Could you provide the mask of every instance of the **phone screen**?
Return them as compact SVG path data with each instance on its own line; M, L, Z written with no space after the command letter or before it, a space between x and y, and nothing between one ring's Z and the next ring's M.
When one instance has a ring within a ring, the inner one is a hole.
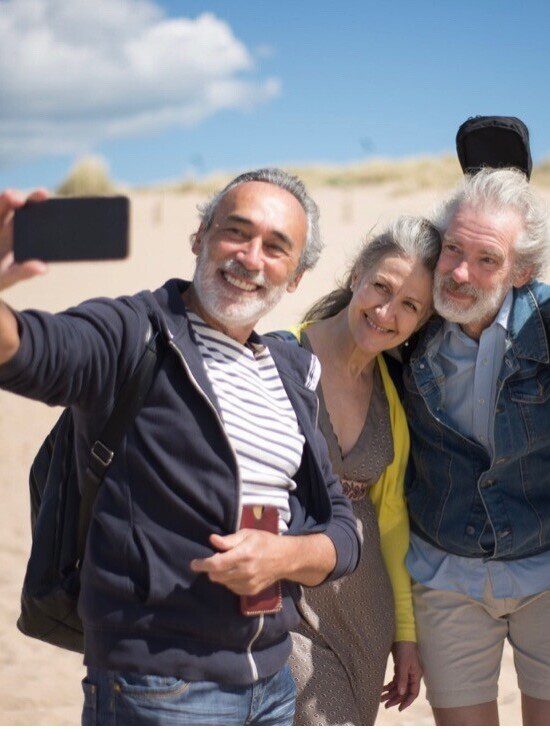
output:
M14 257L17 262L33 259L48 261L73 261L122 259L128 256L129 222L129 201L126 196L111 197L55 198L43 201L29 202L14 212Z

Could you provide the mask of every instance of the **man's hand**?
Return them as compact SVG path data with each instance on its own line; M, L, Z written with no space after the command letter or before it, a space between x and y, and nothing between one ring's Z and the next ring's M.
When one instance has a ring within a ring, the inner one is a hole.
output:
M228 536L211 535L210 540L213 546L219 552L208 558L192 560L191 567L193 571L206 573L211 581L220 583L238 595L255 595L278 580L283 578L284 570L285 543L289 538L272 534L266 531L253 529L242 529Z
M19 264L14 262L13 247L13 215L15 210L27 201L22 194L14 191L8 190L0 195L0 291L8 288L20 281L43 274L47 271L47 265L37 260L31 260ZM36 190L27 199L31 201L45 200L49 195L45 190Z
M192 560L190 567L193 571L207 574L211 581L220 583L238 595L255 595L278 580L285 579L311 586L321 583L334 568L336 561L336 551L330 538L322 534L303 536L279 536L266 531L253 529L241 529L235 533L225 536L212 534L209 541L218 552L211 557Z
M26 202L24 196L17 192L7 190L0 195L0 291L8 288L20 281L43 274L47 271L47 267L42 261L32 260L19 264L14 262L13 243L13 219L14 211ZM0 365L9 361L19 349L20 343L17 321L12 311L0 299ZM46 190L37 190L27 199L35 201L44 200L48 196Z
M392 653L394 661L394 677L392 681L384 686L380 701L385 704L386 709L398 705L401 712L412 704L419 694L422 669L416 643L411 641L400 641L395 643L392 648Z

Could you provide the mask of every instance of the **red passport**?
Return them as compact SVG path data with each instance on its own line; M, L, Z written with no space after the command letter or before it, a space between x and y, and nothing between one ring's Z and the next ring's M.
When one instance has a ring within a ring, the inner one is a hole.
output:
M281 583L278 581L256 595L250 595L240 596L241 613L246 616L255 616L276 613L282 609L282 602ZM242 508L241 528L256 529L267 531L274 534L278 534L278 509L274 506L246 505Z

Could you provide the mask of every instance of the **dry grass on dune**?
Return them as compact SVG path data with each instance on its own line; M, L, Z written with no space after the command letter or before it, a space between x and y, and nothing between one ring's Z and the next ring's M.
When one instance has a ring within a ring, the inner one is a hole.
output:
M359 162L345 166L317 166L297 167L290 170L302 178L309 187L359 187L386 184L393 184L395 192L403 194L423 189L434 188L450 188L460 179L461 171L456 157L446 155L437 157L414 157L395 160L380 158Z
M118 187L110 178L107 164L102 158L91 156L87 156L78 160L70 170L66 178L56 189L56 193L61 196L77 196L94 195L102 196L115 195L118 191Z
M287 170L301 178L310 189L322 187L345 189L387 185L392 195L402 196L423 190L452 188L460 179L461 171L456 155L429 156L394 159L377 158L344 165L327 165L315 164L300 166L284 166ZM124 189L110 179L108 169L104 161L95 157L85 157L76 162L56 191L59 195L112 195ZM154 184L134 189L139 192L197 193L201 195L210 195L222 188L234 177L234 172L217 172L203 178ZM533 171L533 183L542 187L550 187L550 157L536 166Z
M399 194L407 194L426 189L449 189L459 182L462 172L455 155L413 157L394 160L380 158L345 166L324 167L315 165L304 167L289 168L289 170L303 179L309 187L358 187L388 184L393 186L393 192ZM532 180L535 185L541 187L550 187L550 158L546 158L533 168Z
M449 188L459 180L461 172L456 158L448 155L437 157L417 157L398 160L376 159L354 163L349 165L327 165L315 164L299 166L285 165L284 169L301 178L309 189L322 187L337 188L372 186L390 183L397 194L406 194L418 190L432 188ZM200 179L147 186L144 190L183 193L195 192L208 195L220 189L235 176L232 172L219 172Z

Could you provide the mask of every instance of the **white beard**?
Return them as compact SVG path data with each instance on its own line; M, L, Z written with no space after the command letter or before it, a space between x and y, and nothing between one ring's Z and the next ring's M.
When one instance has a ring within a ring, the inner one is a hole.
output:
M206 246L201 246L197 260L197 264L193 280L194 287L201 305L211 318L228 328L239 326L255 326L258 321L277 304L286 290L288 281L278 286L268 286L262 273L251 273L235 260L228 260L219 269L209 258ZM235 288L235 294L230 294L220 287L220 283L217 279L218 270L234 273L238 277L248 282L262 287L254 293L243 293L241 297Z
M434 276L434 283L433 296L435 309L440 316L449 321L459 324L471 324L486 320L496 316L510 284L504 284L500 287L490 292L485 292L469 284L455 285L455 290L474 296L473 302L461 304L456 301L451 300L446 296L445 287L454 282L449 276L440 274L436 269Z

